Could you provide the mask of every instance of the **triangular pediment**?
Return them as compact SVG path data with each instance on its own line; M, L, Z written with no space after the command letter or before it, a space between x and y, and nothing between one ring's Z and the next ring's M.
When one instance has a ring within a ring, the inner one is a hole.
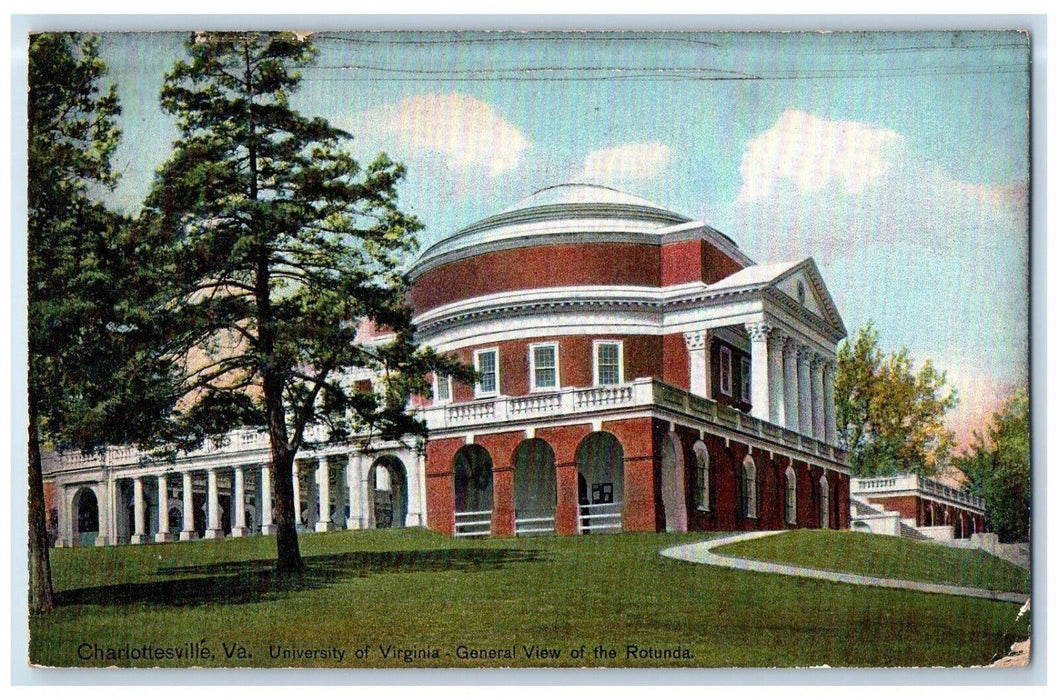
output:
M839 331L844 336L847 332L833 300L813 259L809 258L774 278L768 286L784 294L790 301L822 319Z

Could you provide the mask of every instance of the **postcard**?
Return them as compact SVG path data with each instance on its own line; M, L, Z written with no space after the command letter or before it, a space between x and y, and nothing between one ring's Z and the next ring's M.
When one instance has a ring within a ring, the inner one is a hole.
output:
M961 667L1026 665L1030 658L1029 216L1031 35L1025 31L813 32L601 31L341 31L34 34L28 38L29 665L68 668L656 668Z

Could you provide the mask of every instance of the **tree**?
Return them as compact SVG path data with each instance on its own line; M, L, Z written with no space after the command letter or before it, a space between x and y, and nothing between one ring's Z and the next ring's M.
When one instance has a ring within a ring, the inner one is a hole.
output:
M38 34L30 37L28 69L28 285L28 414L30 605L33 612L47 612L53 605L41 457L41 440L61 433L77 403L91 403L91 391L80 391L72 375L84 367L82 352L99 330L85 287L91 285L91 264L81 264L92 244L93 234L106 217L88 195L89 188L111 185L115 180L109 161L120 136L114 122L119 112L114 86L104 93L98 85L105 71L95 38L64 34Z
M973 442L954 462L965 476L964 487L985 500L986 516L990 529L996 532L1002 542L1026 541L1030 533L1031 499L1030 402L1026 391L1020 388L1007 400L999 411L993 414L991 422L987 429L987 439L975 430Z
M41 457L42 446L90 451L110 442L140 442L152 435L169 408L165 365L150 358L153 328L148 300L156 291L160 277L147 267L141 248L152 241L131 231L128 221L105 208L93 195L101 194L117 180L109 162L120 137L116 122L119 112L114 86L100 87L106 68L99 56L97 37L55 33L32 35L29 45L28 154L28 414L30 609L41 613L53 607Z
M415 249L419 221L399 210L396 191L405 169L382 155L364 169L341 148L348 135L322 119L303 116L288 104L315 52L310 42L285 33L194 34L186 43L189 58L176 64L163 83L162 107L177 117L180 137L145 203L144 218L170 243L176 291L161 322L170 332L167 354L179 347L187 368L177 392L182 396L177 421L187 435L220 439L230 429L244 425L268 431L270 440L278 571L283 574L303 571L294 522L292 467L296 452L309 443L309 430L318 423L332 442L356 436L389 439L424 435L425 427L405 409L410 394L430 394L426 374L435 370L465 378L467 370L414 343L406 280L400 271L406 255ZM375 345L360 339L357 330L364 320L393 332L388 342ZM359 390L348 373L363 368L379 378L376 390Z
M944 423L944 416L958 404L955 389L948 386L945 373L937 371L929 359L925 360L916 374L907 348L884 356L878 347L878 335L872 323L859 329L854 342L844 341L838 349L835 394L837 431L840 445L849 452L850 468L859 476L911 472L927 476L934 474L947 463L954 444L954 436Z

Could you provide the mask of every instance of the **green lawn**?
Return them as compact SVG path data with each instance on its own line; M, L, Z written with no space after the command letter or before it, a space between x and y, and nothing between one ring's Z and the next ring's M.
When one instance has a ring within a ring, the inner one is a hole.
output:
M979 550L957 549L934 543L846 531L836 532L812 530L798 530L760 539L742 542L717 548L714 553L737 557L790 564L820 569L899 579L985 588L993 590L1029 593L1030 572Z
M298 586L278 586L272 573L273 537L175 544L55 550L52 559L60 605L52 614L30 619L32 661L46 665L188 666L185 660L80 659L98 649L186 648L203 640L213 656L193 662L201 666L659 666L936 666L985 664L1027 635L1027 620L1016 622L1017 605L903 591L876 589L709 567L660 557L657 551L672 544L702 540L702 533L679 535L632 534L566 538L459 540L418 530L309 534L300 538L309 573ZM271 658L277 647L293 650L340 648L345 658ZM672 659L628 658L628 645L685 652L693 658ZM389 646L437 653L438 658L383 658L382 650ZM461 646L500 654L500 659L459 659ZM558 659L528 658L530 645L558 650ZM242 645L253 658L226 657L233 645ZM840 541L846 533L821 533L821 546ZM502 652L513 649L514 659L502 658Z

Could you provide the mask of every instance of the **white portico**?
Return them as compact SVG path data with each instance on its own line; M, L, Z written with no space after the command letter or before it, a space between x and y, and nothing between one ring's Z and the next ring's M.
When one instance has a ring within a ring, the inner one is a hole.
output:
M694 301L694 309L681 310L676 296L673 310L666 314L666 325L678 328L694 326L683 333L688 354L690 392L713 399L723 392L737 402L750 404L752 416L830 444L836 444L836 424L834 412L834 386L837 344L847 333L812 259L799 262L750 266L702 290L686 290L687 302ZM734 360L727 347L747 352L745 386L733 386ZM714 346L718 341L726 345L718 353Z
M54 484L58 546L129 544L274 534L273 501L267 434L245 430L232 432L223 445L209 444L193 452L179 454L173 461L161 460L128 447L108 448L98 455L46 454L43 474ZM374 445L369 453L349 446L326 446L298 455L293 469L296 518L300 531L316 531L425 525L421 455L403 444Z

